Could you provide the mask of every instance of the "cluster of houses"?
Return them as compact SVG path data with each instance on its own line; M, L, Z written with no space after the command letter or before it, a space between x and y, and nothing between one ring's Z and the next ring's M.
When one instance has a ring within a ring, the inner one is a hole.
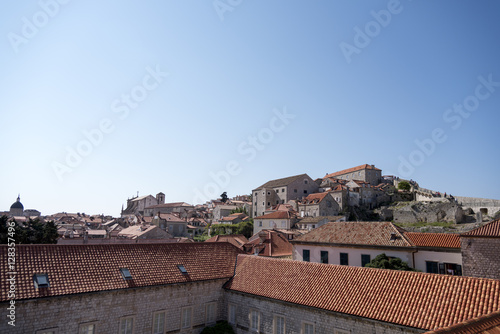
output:
M12 250L6 245L0 246L0 307L6 315L0 325L0 333L60 334L65 333L114 333L133 334L198 333L220 321L227 321L237 334L258 333L288 334L423 333L460 333L477 334L500 333L500 218L463 233L425 233L409 232L390 222L349 221L344 213L351 207L374 208L397 197L398 178L382 176L381 170L372 165L364 164L314 180L305 174L269 181L252 191L252 196L239 196L227 201L216 200L200 205L184 203L165 203L165 194L129 198L120 218L61 213L47 217L56 222L61 237L59 245L15 245L15 266L8 261ZM253 218L254 234L249 238L242 235L216 235L203 242L187 242L214 224L237 224ZM413 272L364 267L380 254L400 259L418 271ZM418 184L412 181L411 189L418 189Z
M221 236L214 242L184 243L57 245L15 245L15 267L9 267L9 252L7 244L0 246L0 270L5 279L0 280L0 307L3 311L0 332L5 333L152 333L198 333L220 321L227 321L237 333L318 333L462 333L479 334L498 333L500 328L500 263L498 256L500 246L500 219L458 236L463 256L461 268L457 265L457 236L446 237L407 233L388 223L376 224L366 231L367 223L345 222L331 222L293 240L295 260L271 256L274 247L285 250L283 237L271 230L260 231L260 240L249 241ZM361 267L360 263L380 252L401 257L418 267L434 254L444 261L424 266L438 273L414 272ZM259 248L268 238L272 246L262 255ZM246 254L246 247L253 247L259 256ZM360 239L365 245L356 244Z

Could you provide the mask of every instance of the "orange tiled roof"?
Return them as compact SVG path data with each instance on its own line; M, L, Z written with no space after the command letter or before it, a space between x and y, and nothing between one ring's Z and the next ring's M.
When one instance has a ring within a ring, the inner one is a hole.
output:
M210 238L205 241L206 242L228 242L241 249L243 245L248 242L248 240L245 236L241 235L217 235L215 236Z
M290 211L276 211L271 213L256 217L253 219L291 219L293 215L292 214Z
M286 186L301 178L308 178L310 177L306 174L299 174L301 175L297 175L269 181L257 188L252 191L259 190L265 188L269 188L282 187Z
M323 178L327 178L334 177L357 171L366 169L370 170L374 170L381 171L381 170L371 165L367 164L364 164L359 166L347 169L333 173L327 175Z
M445 334L449 333L458 334L500 334L500 311L498 311L463 322L444 328L439 329L434 331L427 332L426 334Z
M251 237L251 240L244 246L252 246L253 249L249 252L253 254L255 249L259 249L258 255L262 256L273 257L288 256L292 256L293 250L293 246L289 242L285 236L285 234L274 230L262 230L255 235Z
M310 194L306 197L298 202L301 204L316 204L322 201L329 193L327 192L323 192L321 193L316 193Z
M468 232L461 234L462 236L471 237L500 237L500 219L496 220L488 223L482 226Z
M414 247L403 234L404 230L399 228L390 222L329 222L293 240L292 243L321 243L344 244L385 246L408 247ZM396 238L391 240L393 232Z
M449 248L456 248L460 249L460 239L459 234L437 233L423 233L409 232L405 232L404 235L409 239L411 243L418 247L426 247Z
M216 279L229 278L233 275L236 256L241 251L227 243L182 243L160 244L93 245L16 245L16 300L81 293L178 283ZM0 282L0 301L8 300L9 282L4 279L10 271L8 265L8 247L3 245L0 248L0 271L2 275ZM48 273L50 288L34 289L33 277L34 273ZM129 268L133 280L124 280L118 268ZM184 276L178 269L177 264L183 264L189 274Z
M187 221L175 215L168 213L160 213L159 216L160 219L165 220L169 222L179 222L186 223Z
M499 310L500 306L500 280L388 270L334 265L239 255L235 275L225 287L227 289L287 302L415 328L430 330L454 324Z

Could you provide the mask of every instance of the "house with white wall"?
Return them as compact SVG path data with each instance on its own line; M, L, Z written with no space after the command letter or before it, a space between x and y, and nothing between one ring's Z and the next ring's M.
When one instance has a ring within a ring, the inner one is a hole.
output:
M455 234L409 233L390 222L330 222L303 235L291 241L293 248L293 260L363 267L378 255L384 253L389 257L395 257L399 258L410 266L423 272L462 275L462 263L459 236Z

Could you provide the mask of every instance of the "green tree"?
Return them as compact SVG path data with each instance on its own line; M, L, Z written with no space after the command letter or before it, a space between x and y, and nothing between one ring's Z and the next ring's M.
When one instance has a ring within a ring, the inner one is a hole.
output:
M230 214L237 213L246 213L244 214L248 215L248 213L245 207L239 207L230 211Z
M236 231L237 231L237 234L241 234L245 236L246 238L250 238L253 234L253 219L249 219L249 220L241 222L238 224L237 225L238 227Z
M398 185L398 189L406 191L409 191L411 188L411 186L409 182L405 181L400 181Z
M227 192L223 192L220 196L221 196L221 201L224 203L226 203L228 199Z
M364 266L366 267L384 269L398 270L405 271L418 271L410 266L399 258L395 257L389 258L384 252L376 257L369 263Z
M11 239L14 239L16 244L56 244L58 237L57 227L53 221L45 222L47 223L41 222L38 218L34 219L29 218L26 223L20 224L14 221L14 237ZM7 216L2 216L0 219L0 244L7 244L9 235L7 234L9 225L9 221Z

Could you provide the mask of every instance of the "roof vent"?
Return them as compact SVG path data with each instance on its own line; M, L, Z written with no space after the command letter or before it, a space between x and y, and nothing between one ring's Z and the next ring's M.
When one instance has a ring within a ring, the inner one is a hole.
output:
M132 278L132 276L129 269L127 268L120 268L120 271L124 280L131 280Z
M394 233L391 233L391 235L390 240L393 241L397 239L396 233L392 232Z
M47 273L38 273L33 275L34 284L36 289L41 288L46 288L50 287L48 275Z
M183 266L185 265L178 265L178 268L183 275L187 275L188 273L185 267Z

